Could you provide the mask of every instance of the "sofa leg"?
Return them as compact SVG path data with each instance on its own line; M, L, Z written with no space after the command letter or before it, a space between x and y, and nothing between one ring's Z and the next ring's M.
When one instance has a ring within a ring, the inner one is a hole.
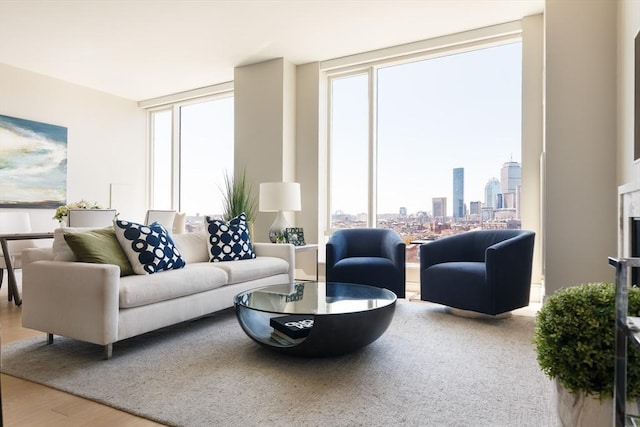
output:
M108 360L112 358L113 349L113 345L112 343L104 346L104 350L105 360Z
M47 336L47 344L49 345L53 344L54 335L50 333L48 333Z

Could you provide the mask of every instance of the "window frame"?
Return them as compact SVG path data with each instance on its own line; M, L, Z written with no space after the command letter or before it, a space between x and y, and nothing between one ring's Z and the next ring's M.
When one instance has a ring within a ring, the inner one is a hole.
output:
M148 170L147 203L148 209L153 209L154 191L154 175L155 171L154 158L155 151L154 142L155 140L153 114L169 111L171 112L171 194L171 205L169 209L181 211L181 108L187 106L234 97L233 85L223 84L158 99L157 103L152 100L144 102L148 105L147 112L148 136ZM142 108L146 106L141 103Z
M319 197L319 208L324 210L324 235L327 240L334 231L331 226L332 210L331 179L332 111L331 84L334 79L364 74L368 75L369 114L368 185L368 202L367 227L377 227L377 166L376 162L377 148L377 71L381 68L400 65L483 49L523 41L521 20L494 26L396 47L323 62L321 66L321 74L327 88L327 101L326 140L323 141L326 154L326 194Z

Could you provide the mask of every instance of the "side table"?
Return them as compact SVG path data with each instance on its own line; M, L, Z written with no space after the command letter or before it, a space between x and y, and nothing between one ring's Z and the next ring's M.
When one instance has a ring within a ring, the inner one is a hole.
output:
M304 252L315 251L315 262L316 276L315 281L317 282L319 277L318 258L318 244L305 244L307 245L295 246L294 245L296 255L296 257L298 253Z

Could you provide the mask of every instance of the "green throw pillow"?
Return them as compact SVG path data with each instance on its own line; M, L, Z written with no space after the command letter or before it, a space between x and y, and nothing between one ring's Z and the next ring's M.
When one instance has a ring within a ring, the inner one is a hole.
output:
M113 227L100 229L83 232L65 233L64 238L74 254L77 260L81 262L105 264L114 264L120 266L120 277L134 274L132 268L128 259L117 240Z

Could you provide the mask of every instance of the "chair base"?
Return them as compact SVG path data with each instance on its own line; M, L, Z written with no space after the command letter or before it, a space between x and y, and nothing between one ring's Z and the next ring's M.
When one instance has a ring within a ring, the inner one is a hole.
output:
M445 311L446 313L461 317L475 319L503 319L512 317L512 312L507 312L496 315L492 315L466 310L445 306Z

